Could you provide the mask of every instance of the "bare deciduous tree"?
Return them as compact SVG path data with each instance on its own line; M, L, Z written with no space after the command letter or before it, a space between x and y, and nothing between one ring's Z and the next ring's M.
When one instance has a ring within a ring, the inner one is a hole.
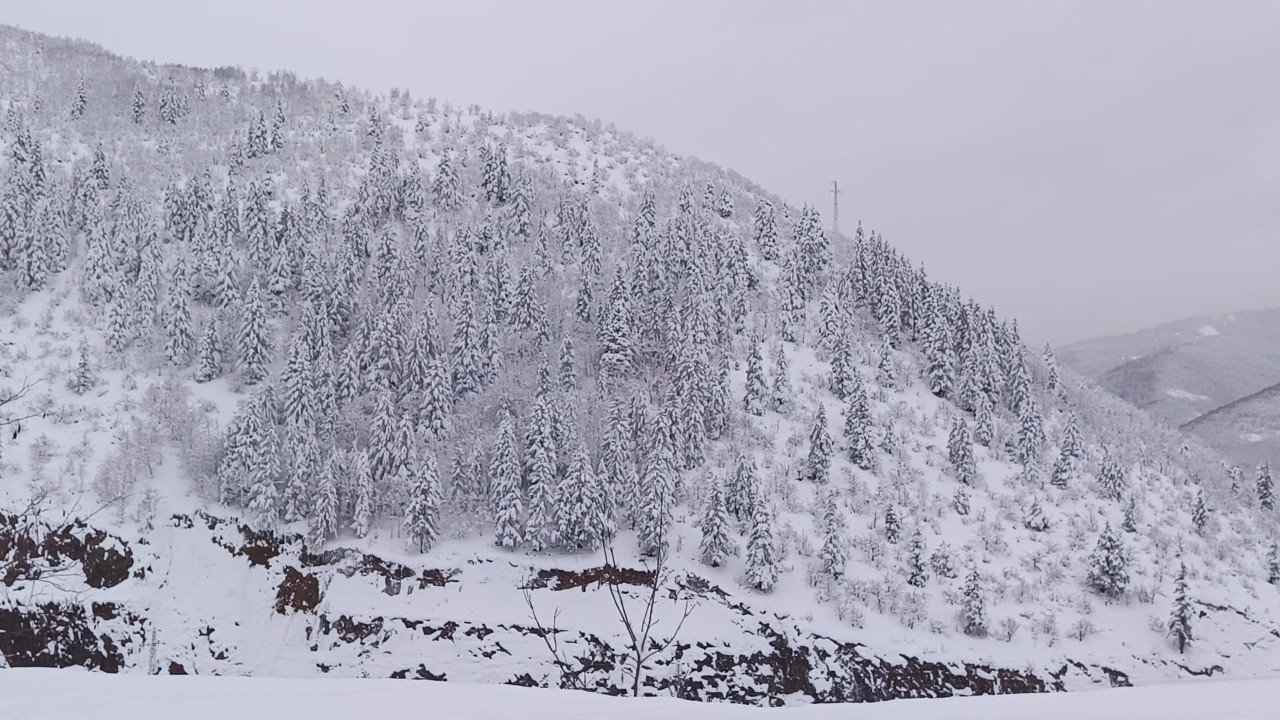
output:
M683 603L679 619L671 633L664 638L656 637L655 632L661 621L656 612L667 574L665 541L660 543L651 568L648 560L642 560L645 572L638 605L633 606L625 587L627 576L620 570L613 547L606 540L602 549L604 563L600 573L600 582L605 586L623 629L625 642L624 665L631 664L631 695L639 696L648 663L655 657L667 651L675 642L684 624L696 607L691 596L677 591L670 596L674 601ZM582 667L560 645L558 636L561 631L558 625L560 609L553 612L550 628L544 625L538 615L530 589L531 583L526 583L522 592L533 622L561 676L561 687L573 689L587 689L582 677Z

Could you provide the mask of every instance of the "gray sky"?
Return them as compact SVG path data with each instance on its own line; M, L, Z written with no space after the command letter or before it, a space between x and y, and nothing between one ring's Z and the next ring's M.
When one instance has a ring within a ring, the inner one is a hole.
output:
M683 2L248 2L0 0L0 22L89 39L122 54L161 61L292 70L380 90L396 86L457 103L599 117L665 145L736 169L794 202L813 202L830 214L829 181L840 180L844 229L861 219L942 279L1020 319L1026 338L1059 343L1192 315L1280 305L1280 2Z

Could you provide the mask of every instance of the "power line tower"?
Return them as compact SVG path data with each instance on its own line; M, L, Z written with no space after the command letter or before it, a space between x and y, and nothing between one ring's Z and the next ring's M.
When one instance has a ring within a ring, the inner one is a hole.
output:
M842 192L838 187L838 181L832 181L832 188L829 192L833 195L832 222L832 234L835 235L839 234L839 196Z

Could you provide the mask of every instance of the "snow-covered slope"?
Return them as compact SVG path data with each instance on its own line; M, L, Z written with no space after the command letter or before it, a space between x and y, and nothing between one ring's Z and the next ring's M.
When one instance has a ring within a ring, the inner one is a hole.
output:
M663 698L622 698L588 697L562 691L536 691L458 683L227 678L112 678L73 671L24 670L0 673L0 693L5 699L5 717L50 720L136 720L140 718L182 717L191 720L223 720L227 717L270 717L274 720L340 720L372 713L397 717L421 715L428 707L432 718L480 720L520 717L530 720L585 720L603 717L625 720L661 717L671 720L751 720L777 717L780 712L789 720L823 720L849 717L847 707L813 706L780 711L721 704L699 704ZM1261 720L1273 717L1280 679L1242 681L1200 681L1103 692L898 701L860 708L856 716L866 720L1024 720L1031 717L1046 720Z
M634 686L634 668L613 601L621 595L634 611L655 596L657 650L643 665L641 692L762 704L1071 689L1207 674L1262 675L1280 672L1274 509L1261 507L1252 487L1231 483L1219 457L1023 347L1014 324L928 278L873 231L827 238L816 211L791 208L735 173L668 152L594 120L488 113L295 78L135 63L86 44L0 29L0 91L7 121L0 135L0 321L4 383L30 389L3 407L3 521L0 525L0 655L8 665L76 665L117 672L421 678L577 687L618 694ZM1183 653L1168 636L1171 616L1194 635ZM693 612L669 645L685 607Z

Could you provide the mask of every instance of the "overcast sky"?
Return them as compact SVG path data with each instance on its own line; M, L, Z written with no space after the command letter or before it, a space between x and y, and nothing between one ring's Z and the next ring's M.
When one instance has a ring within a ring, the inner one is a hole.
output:
M667 146L736 169L795 203L814 202L829 216L831 180L840 181L842 225L848 230L859 218L946 281L1020 319L1025 337L1062 343L1192 315L1280 305L1280 2L744 2L272 2L268 0L61 2L50 0L0 0L0 22L89 39L122 54L160 61L292 70L384 91L396 86L457 103L599 117Z

